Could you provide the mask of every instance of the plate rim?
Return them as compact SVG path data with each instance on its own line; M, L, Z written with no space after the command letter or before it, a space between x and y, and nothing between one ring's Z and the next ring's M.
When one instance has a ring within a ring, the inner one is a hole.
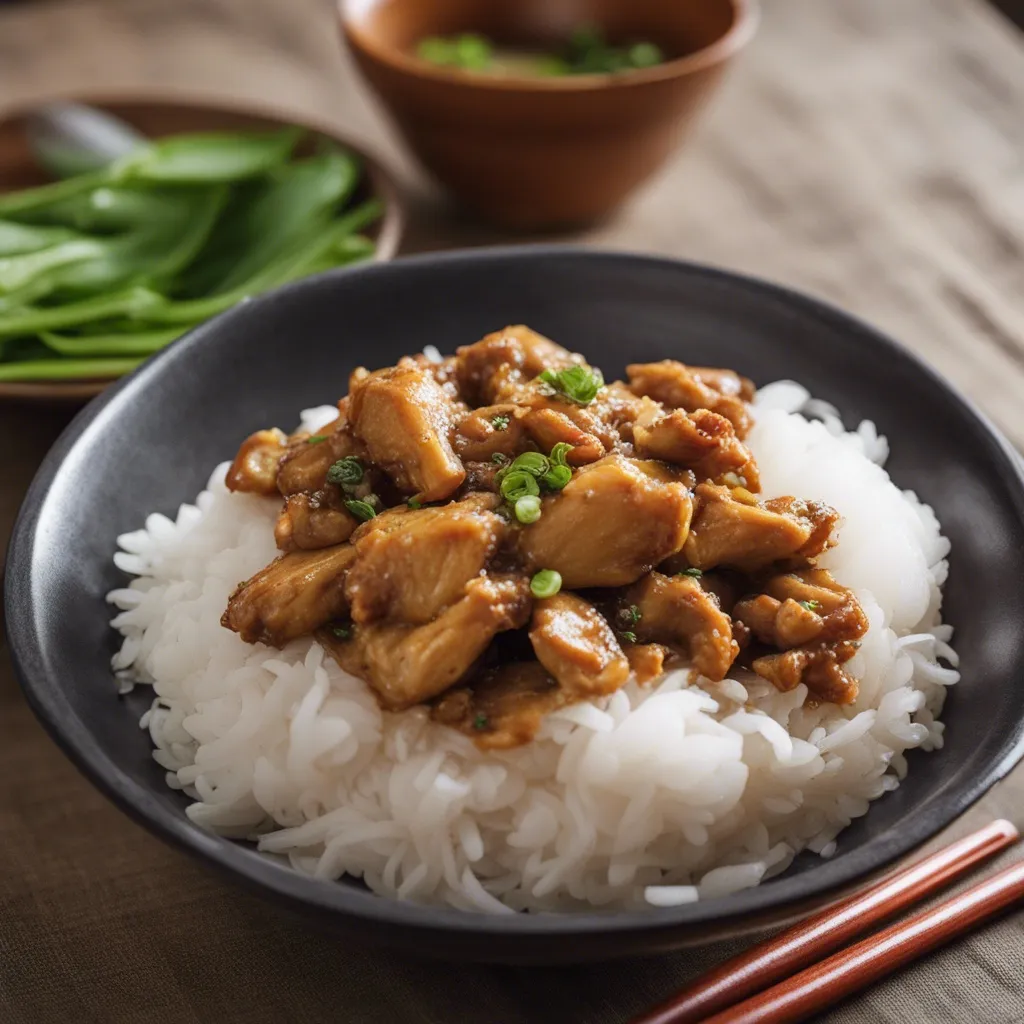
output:
M435 935L487 938L511 947L535 940L570 937L604 939L606 945L635 934L672 942L688 931L701 929L701 941L710 940L709 925L743 931L766 924L764 916L792 913L809 900L823 901L896 863L955 821L1024 757L1024 717L1016 721L988 767L955 793L941 792L928 803L927 811L837 860L825 861L807 873L735 893L720 900L693 903L680 907L597 912L492 915L403 902L316 879L274 863L237 843L214 835L167 807L146 787L121 772L63 698L59 685L35 678L42 673L41 655L34 641L34 597L29 581L40 515L62 462L79 440L123 392L159 372L162 362L202 343L240 308L236 307L200 325L116 383L77 414L46 455L24 498L9 543L4 589L7 639L15 674L29 704L52 738L82 773L126 813L161 838L222 870L244 885L308 913L351 919L365 927L404 928L403 943ZM790 287L741 272L687 260L567 244L493 246L404 256L395 260L330 271L288 285L252 299L244 308L250 311L334 279L353 283L361 275L402 274L405 267L555 258L636 265L743 287L819 320L866 336L940 388L980 430L1004 465L1006 480L1024 509L1024 462L996 426L954 385L899 341L834 305Z

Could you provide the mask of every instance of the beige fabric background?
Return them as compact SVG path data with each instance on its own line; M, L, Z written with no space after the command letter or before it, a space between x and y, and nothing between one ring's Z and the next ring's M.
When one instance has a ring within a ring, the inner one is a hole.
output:
M978 0L765 0L764 27L689 146L619 217L581 238L595 244L707 259L792 284L841 304L899 336L969 392L1019 445L1024 441L1024 47L1015 30ZM650 961L567 969L504 969L422 963L328 938L216 879L124 818L82 780L34 722L0 652L0 1021L20 1024L99 1023L421 1022L619 1024L729 953L732 947L711 947ZM289 110L334 119L401 168L415 200L408 250L501 240L437 201L408 164L339 52L327 0L53 0L0 11L0 106L65 90L147 88L269 100ZM976 1022L1007 1024L1024 1020L1024 915L1018 912L821 1017L830 1024ZM66 411L0 406L0 540L5 540L34 469L68 418ZM949 832L956 835L996 815L1016 816L1024 798L1024 768L1010 777Z

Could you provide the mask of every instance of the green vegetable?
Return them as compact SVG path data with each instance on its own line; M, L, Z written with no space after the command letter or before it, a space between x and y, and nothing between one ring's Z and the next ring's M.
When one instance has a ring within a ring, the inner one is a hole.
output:
M493 47L487 39L475 33L464 33L453 37L427 37L421 40L417 47L417 55L421 59L437 65L477 71L489 68L493 58Z
M0 216L7 217L17 214L23 214L84 193L109 180L107 171L99 171L32 188L0 195Z
M298 128L289 128L276 133L229 133L217 132L170 136L142 147L116 162L110 169L111 178L116 181L141 181L182 184L205 184L240 181L265 173L286 161L304 132Z
M521 470L514 470L515 463L512 467L503 471L503 475L499 485L499 492L503 498L513 504L523 497L540 495L540 488L536 479L532 474Z
M344 502L346 509L357 519L364 522L376 517L376 512L373 506L366 501L360 500L349 500Z
M408 508L412 510L417 510L423 507L422 502L415 498L409 498L406 503Z
M120 316L140 318L145 314L165 305L166 300L156 292L141 286L58 306L46 308L28 306L0 318L0 338L33 334Z
M274 133L220 133L169 137L145 146L103 170L0 197L0 368L4 379L72 379L82 372L106 377L127 371L198 323L255 294L296 279L373 256L374 241L360 233L381 215L382 205L375 199L350 208L349 204L361 174L357 160L324 139L314 157L291 160L301 129ZM374 509L371 495L362 504Z
M128 373L142 363L143 359L121 358L64 359L57 358L50 360L30 360L0 363L0 382L11 382L57 380L113 379Z
M491 420L492 427L497 431L504 431L508 428L510 421L510 417L507 415L495 415Z
M570 482L572 475L572 471L568 466L562 465L552 467L550 471L541 478L541 481L548 489L557 491L562 489Z
M343 640L347 640L351 639L353 631L351 627L343 626L335 626L331 628L332 634L337 638Z
M74 239L75 233L66 228L60 227L27 225L10 221L0 220L0 258L34 252Z
M803 600L798 603L806 610L814 612L820 607L820 603L816 600Z
M230 270L216 286L216 290L228 290L242 284L273 261L276 254L314 225L326 227L330 213L352 193L359 178L359 163L347 154L332 151L280 169L244 212L239 223L232 225L235 260Z
M629 643L637 643L637 636L635 632L627 630L628 631L622 631L618 634L621 639Z
M545 569L537 572L531 579L530 588L534 597L541 599L553 597L561 590L562 578L558 571Z
M550 463L547 457L537 452L527 452L520 455L511 463L510 472L525 472L535 477L542 477L550 468Z
M536 522L541 516L541 502L539 497L535 495L526 495L515 501L514 508L514 513L516 518L520 523L529 524Z
M684 570L677 574L693 578L700 578L703 574L701 569L691 567Z
M499 452L494 452L491 457L491 461L497 465L504 466L509 463L509 457Z
M306 443L312 445L323 443L328 439L326 435L313 434L306 438Z
M583 406L590 404L604 385L603 375L599 369L576 365L557 371L549 369L542 372L538 378L545 393L561 396L576 404Z
M488 727L489 723L489 719L487 715L479 712L473 719L473 728L480 731Z
M364 472L361 462L355 456L346 456L332 465L327 472L326 478L328 483L340 486L344 489L349 489L357 485L363 480Z
M62 355L78 357L99 356L146 356L158 351L183 334L181 328L171 328L162 330L77 336L63 335L41 330L38 337L52 350Z

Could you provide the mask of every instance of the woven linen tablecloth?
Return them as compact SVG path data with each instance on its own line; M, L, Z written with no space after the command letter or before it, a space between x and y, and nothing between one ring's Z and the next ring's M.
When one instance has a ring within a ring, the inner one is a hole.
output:
M739 64L693 139L658 179L612 221L576 239L590 243L707 260L776 279L838 303L903 340L968 392L1019 445L1024 441L1024 48L1014 26L978 0L765 0L761 35ZM81 778L35 722L0 651L0 1023L317 1024L321 1022L465 1022L469 1024L619 1024L738 948L721 944L641 962L567 968L498 968L422 962L328 937L220 879L131 823ZM0 105L67 91L146 90L271 101L293 112L331 120L375 148L404 174L414 203L408 250L508 240L468 222L437 199L405 160L338 48L330 0L50 0L0 10ZM923 1024L1024 1021L1024 915L1018 912L823 1015L830 1024ZM28 482L71 411L0 405L0 540L5 541ZM1000 815L1015 818L1024 803L1024 769L1017 770L939 841Z

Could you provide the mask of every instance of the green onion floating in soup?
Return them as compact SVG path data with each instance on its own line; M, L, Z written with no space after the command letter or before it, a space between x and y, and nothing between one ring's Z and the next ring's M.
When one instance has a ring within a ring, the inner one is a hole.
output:
M575 30L564 42L551 44L550 48L502 46L477 33L467 32L447 37L431 36L420 39L415 52L419 58L434 65L498 77L561 77L585 74L612 74L649 68L663 63L666 58L662 49L649 40L636 40L623 45L610 45L600 29L584 26Z

